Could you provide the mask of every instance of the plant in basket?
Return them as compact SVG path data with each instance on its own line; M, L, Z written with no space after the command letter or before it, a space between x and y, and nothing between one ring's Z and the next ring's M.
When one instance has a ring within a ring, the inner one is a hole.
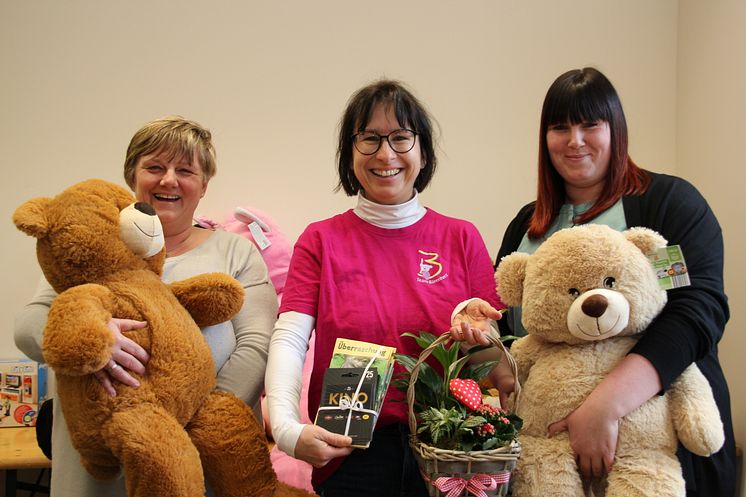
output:
M443 449L466 451L488 450L508 444L516 438L522 426L522 421L518 416L482 402L482 394L487 393L480 383L495 366L498 361L489 361L478 364L468 364L471 355L487 347L483 346L474 347L462 355L458 341L448 345L441 343L435 345L431 354L442 367L442 374L425 362L420 363L416 382L414 386L414 408L417 418L417 434L421 441ZM395 378L393 383L396 388L406 393L409 388L412 372L419 358L396 353L396 361L407 370ZM439 338L429 333L423 332L418 335L406 332L402 336L412 337L423 350L428 349Z
M469 360L473 354L489 346L476 346L462 354L459 342L451 342L448 332L438 337L426 332L418 334L405 333L401 336L412 337L423 350L418 357L396 354L396 361L406 369L393 379L393 386L406 393L409 408L410 442L431 495L452 497L473 495L482 497L506 495L510 473L520 453L520 445L516 439L523 425L520 417L483 401L483 388L479 384L495 366L497 361L470 364ZM514 363L499 339L490 337L493 346L500 348L510 360L515 375ZM434 367L425 361L431 354L440 367ZM516 390L521 389L516 380Z

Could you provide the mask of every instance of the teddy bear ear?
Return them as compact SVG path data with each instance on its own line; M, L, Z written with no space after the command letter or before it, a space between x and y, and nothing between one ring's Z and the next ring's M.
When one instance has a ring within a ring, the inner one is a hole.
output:
M625 238L631 242L641 250L643 254L647 255L653 253L658 249L666 246L667 240L657 232L647 228L641 227L633 227L623 232Z
M497 290L503 303L509 306L516 306L520 305L522 301L523 287L525 276L527 262L530 256L524 253L514 252L514 253L504 257L500 262L496 270L495 277L497 284Z
M46 213L46 208L50 203L52 198L40 197L29 200L17 208L13 215L13 221L17 228L27 234L36 238L41 238L46 234L49 225Z

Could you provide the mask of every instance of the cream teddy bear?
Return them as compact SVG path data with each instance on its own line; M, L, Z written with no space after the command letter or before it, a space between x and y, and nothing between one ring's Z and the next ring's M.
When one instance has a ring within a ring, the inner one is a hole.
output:
M585 225L559 231L542 244L533 255L514 253L500 261L496 274L499 292L506 305L522 307L522 322L529 334L513 343L511 351L517 362L522 393L517 405L517 414L525 420L521 438L523 452L513 475L513 493L514 497L541 496L584 496L583 484L566 431L550 439L547 435L549 425L564 418L580 406L593 389L625 356L666 304L667 298L646 255L665 245L666 241L656 232L643 228L633 228L622 233L602 225ZM654 397L621 420L614 464L605 481L596 482L595 487L610 497L685 496L685 487L681 469L676 454L677 440L693 453L706 456L718 451L724 440L722 424L709 384L696 366L692 364L663 395Z

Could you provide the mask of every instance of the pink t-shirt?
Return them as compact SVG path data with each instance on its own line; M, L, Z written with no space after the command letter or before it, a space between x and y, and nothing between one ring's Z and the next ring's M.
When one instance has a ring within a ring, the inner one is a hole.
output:
M492 263L480 234L470 222L447 217L429 209L421 220L406 228L386 229L369 224L350 211L308 226L295 245L280 312L295 311L316 317L315 357L310 386L308 407L310 418L314 419L319 404L323 375L330 362L336 337L340 337L396 347L399 354L416 355L422 351L411 338L401 338L401 333L424 331L439 335L450 328L451 314L456 304L469 298L480 297L499 309L504 307L496 293ZM407 423L407 409L403 394L390 386L377 426L385 426L396 422ZM403 370L397 364L395 373Z

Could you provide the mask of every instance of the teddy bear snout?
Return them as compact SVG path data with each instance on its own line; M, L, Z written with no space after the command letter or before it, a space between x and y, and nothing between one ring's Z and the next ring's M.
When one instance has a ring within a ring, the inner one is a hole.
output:
M608 301L606 297L600 294L595 294L584 300L581 307L582 311L587 315L594 318L598 318L603 315L606 310L608 306Z
M154 208L148 204L143 202L136 202L123 209L120 213L119 223L120 227L120 237L127 247L139 256L146 258L151 257L161 251L165 244L162 226L158 218L155 214Z
M619 292L613 290L596 288L586 291L571 304L567 314L567 324L570 334L583 340L593 341L605 339L623 332L629 321L630 311L629 301Z

